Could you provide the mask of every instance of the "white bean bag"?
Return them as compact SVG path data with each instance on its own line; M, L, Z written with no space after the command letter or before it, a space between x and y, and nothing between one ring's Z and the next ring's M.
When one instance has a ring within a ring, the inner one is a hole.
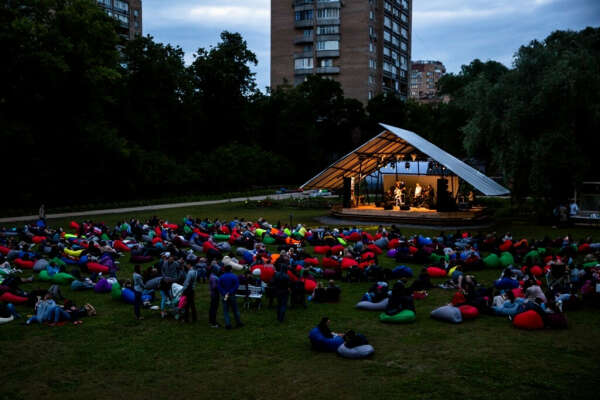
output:
M366 344L368 345L357 346L353 348L346 348L345 343L338 347L337 352L341 357L352 359L359 359L368 357L374 353L374 349L372 345Z
M0 318L0 325L10 322L14 320L14 316L12 315L6 318Z
M50 263L46 260L44 259L40 259L36 261L33 267L33 271L35 272L39 272L43 270L46 270L46 268L49 264Z
M450 306L442 306L432 311L430 315L432 319L433 318L441 321L453 323L462 323L462 315L460 309L456 307Z
M388 298L385 298L385 299L377 303L375 303L367 301L362 301L358 303L354 306L358 309L374 311L381 311L385 310L388 304Z
M233 270L240 271L244 269L244 266L240 264L235 261L231 257L227 256L224 256L222 260L224 266L230 265L231 266Z

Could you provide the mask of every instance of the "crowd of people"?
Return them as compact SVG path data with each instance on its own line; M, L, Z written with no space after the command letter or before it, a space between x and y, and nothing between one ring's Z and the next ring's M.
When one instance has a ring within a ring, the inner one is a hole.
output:
M258 288L272 304L276 301L276 319L283 323L288 305L306 308L306 301L334 302L339 300L341 291L335 280L351 282L372 281L372 285L362 300L369 303L386 305L381 309L390 317L407 310L416 312L414 300L426 296L426 291L438 286L455 291L449 306L484 313L514 317L529 310L538 313L546 326L566 326L564 311L578 307L584 303L599 303L596 286L599 282L598 256L600 245L589 238L576 242L569 236L558 239L545 238L541 240L514 239L509 232L504 235L460 232L449 234L443 233L433 238L404 234L394 226L371 233L359 229L317 228L271 224L267 220L247 221L235 218L231 221L185 218L179 225L154 217L146 221L135 219L120 222L112 226L93 221L71 222L68 228L50 228L42 218L35 223L0 231L0 298L3 302L0 314L1 318L19 317L15 304L24 303L34 308L33 316L25 323L44 322L52 324L68 321L81 324L81 317L95 315L95 309L89 303L81 308L69 301L59 306L60 285L69 284L71 289L111 293L133 305L135 318L142 319L144 306L159 309L163 319L171 315L185 322L197 322L195 291L199 282L207 284L210 301L208 320L211 327L218 327L217 314L221 305L226 328L243 326L237 299L248 296L250 286ZM477 281L474 271L485 268L498 268L501 273L494 285L484 286ZM49 281L54 291L22 290L21 285L30 283L32 279ZM411 267L401 265L393 269L382 266L381 257L392 257L398 264L425 265L415 278ZM134 265L132 275L124 275L119 270L125 261ZM21 271L31 269L39 274L25 279ZM160 294L160 306L151 306L155 293ZM441 277L448 280L435 286L430 279Z

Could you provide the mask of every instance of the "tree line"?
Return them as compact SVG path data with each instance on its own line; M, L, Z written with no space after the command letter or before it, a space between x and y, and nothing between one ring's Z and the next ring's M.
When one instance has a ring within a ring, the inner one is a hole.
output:
M4 0L0 12L0 42L6 56L0 66L0 130L3 144L4 192L1 202L4 207L77 204L183 194L229 192L277 184L299 185L345 153L382 131L377 124L383 122L413 130L458 157L475 157L487 163L489 173L502 175L516 195L561 196L580 178L590 173L599 122L599 30L590 28L580 32L556 32L542 42L533 42L517 51L514 68L477 60L441 80L439 89L453 98L449 103L423 105L389 96L379 95L366 105L345 96L338 82L313 76L297 87L281 86L265 94L258 90L251 66L258 62L239 33L223 32L216 46L198 49L190 66L185 64L183 49L144 36L124 43L116 33L116 23L90 0Z

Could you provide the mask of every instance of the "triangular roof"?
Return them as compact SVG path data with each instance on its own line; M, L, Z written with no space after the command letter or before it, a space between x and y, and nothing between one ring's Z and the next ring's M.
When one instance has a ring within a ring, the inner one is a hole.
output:
M409 155L413 153L422 153L430 157L470 184L476 189L486 195L492 196L509 195L510 191L490 178L413 132L385 124L380 124L385 130L350 153L344 156L300 187L304 189L322 188L331 189L341 189L343 185L343 177L360 176L365 177L395 159L396 155Z

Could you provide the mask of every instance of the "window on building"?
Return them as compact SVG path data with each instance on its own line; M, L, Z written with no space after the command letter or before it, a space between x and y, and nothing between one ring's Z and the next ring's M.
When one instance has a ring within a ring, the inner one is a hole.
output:
M398 23L397 22L393 22L393 32L398 33L400 32L400 27Z
M339 50L339 41L335 40L336 41L318 41L317 44L317 50Z
M137 9L133 11L135 19L136 18L139 16L139 9L138 11Z
M307 45L306 44L303 48L303 52L312 52L313 50L313 45L311 44Z
M376 61L373 59L369 59L369 67L372 69L376 69Z
M374 20L374 13L375 12L371 11L369 13L369 18L370 20Z
M368 84L373 85L375 82L375 80L373 76L371 75L369 75L368 78Z
M370 101L373 97L373 93L372 91L368 91L368 98Z
M295 60L295 69L309 69L313 68L313 58L299 58Z
M400 47L403 51L407 51L407 43L403 41L402 41L400 45Z
M110 7L111 5L111 0L97 0L98 3L105 6Z
M392 28L392 24L391 19L387 16L385 16L384 19L384 26L391 29Z
M391 35L389 31L384 30L384 40L387 41L391 41Z
M406 14L402 13L401 14L401 18L402 22L407 23L408 23L408 16Z
M402 0L402 6L404 9L408 9L408 0Z
M339 8L322 8L324 9L319 9L317 15L318 19L339 18Z
M128 12L128 4L124 2L119 0L115 0L114 3L114 9L118 10L119 11L126 12L124 13Z
M339 25L324 25L322 26L318 26L317 29L317 33L318 35L339 34Z
M400 68L403 70L407 70L408 68L407 58L403 56L401 56L400 59Z
M426 72L426 76L431 77L432 76L432 72L431 71L427 71L429 72Z
M320 60L320 67L333 67L333 59L327 58Z
M399 47L400 43L400 40L395 36L392 37L392 42L393 46L398 47Z
M305 10L301 11L296 11L295 14L295 20L298 21L309 20L313 19L313 10Z
M388 47L384 46L383 52L384 56L392 57L391 56L391 49Z
M408 33L406 29L404 27L403 29L402 27L401 32L402 37L407 38L408 38Z
M371 41L369 44L369 50L372 54L375 50L375 47L373 43Z
M397 17L399 16L400 12L397 8L393 8L393 15Z
M392 12L392 7L390 3L386 1L384 3L384 9L387 11Z
M303 32L304 37L307 38L311 37L313 34L313 30L311 29L305 29Z

